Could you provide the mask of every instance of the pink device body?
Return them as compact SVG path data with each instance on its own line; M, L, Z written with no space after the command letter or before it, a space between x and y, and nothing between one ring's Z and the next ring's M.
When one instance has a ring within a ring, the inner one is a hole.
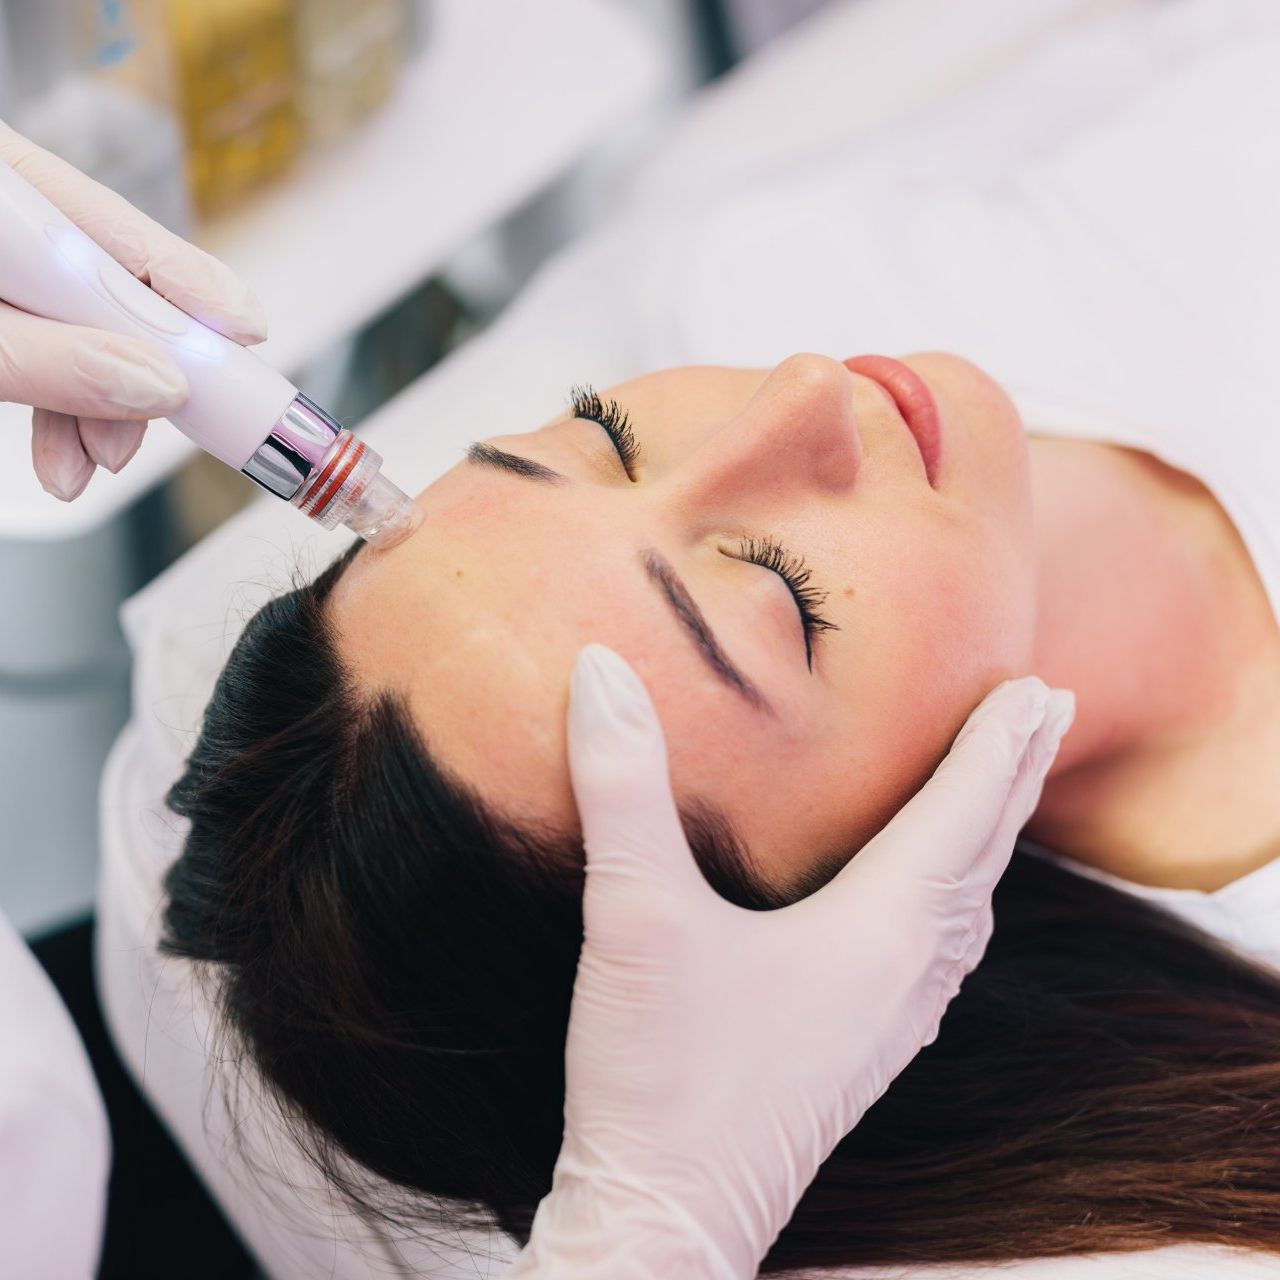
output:
M189 401L168 419L203 450L244 474L331 529L341 522L377 546L393 545L417 527L421 517L407 496L380 475L381 457L300 393L290 381L253 353L189 316L135 278L8 165L0 161L0 299L27 312L58 321L120 333L162 347L184 371L190 388Z

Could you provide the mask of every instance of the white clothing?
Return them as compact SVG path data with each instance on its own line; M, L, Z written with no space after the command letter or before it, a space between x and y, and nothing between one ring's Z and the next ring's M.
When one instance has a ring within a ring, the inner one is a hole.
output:
M89 1060L71 1017L51 981L7 919L0 914L0 1275L31 1280L86 1280L95 1274L102 1241L111 1150L107 1118Z
M765 366L801 349L837 355L947 348L971 358L1010 390L1030 429L1142 446L1203 479L1240 528L1272 600L1280 612L1280 438L1259 428L1275 419L1280 373L1274 366L1280 185L1267 121L1280 119L1280 8L1270 0L1164 0L1081 26L975 92L858 145L803 163L709 208L654 207L582 245L545 269L498 324L386 410L366 434L387 458L388 474L425 482L455 460L467 439L526 429L554 413L572 381L607 384L652 368L698 361ZM306 1274L333 1244L333 1275L366 1275L346 1245L350 1224L314 1193L286 1257L260 1192L246 1195L219 1133L209 1139L207 1011L183 971L154 953L160 875L180 848L181 828L161 807L240 620L288 577L298 547L319 564L341 545L306 532L293 511L257 506L204 543L125 607L125 626L138 652L134 719L113 755L103 787L104 865L100 957L108 1015L124 1056L143 1085L238 1226L277 1275ZM911 1268L911 1276L1069 1280L1280 1276L1280 1260L1193 1247L1151 1253L967 1268ZM1211 931L1273 962L1280 928L1280 866L1274 864L1218 894L1161 898ZM408 1246L385 1235L362 1247L376 1256L368 1272L395 1271ZM267 1131L265 1164L286 1159ZM307 1175L286 1161L282 1181ZM488 1246L511 1257L510 1241Z

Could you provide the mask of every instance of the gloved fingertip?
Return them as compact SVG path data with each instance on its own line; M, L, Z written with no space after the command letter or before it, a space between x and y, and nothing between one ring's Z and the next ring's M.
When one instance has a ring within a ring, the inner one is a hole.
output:
M1044 723L1034 736L1030 757L1033 772L1041 779L1046 778L1054 763L1062 740L1074 720L1075 710L1075 696L1070 690L1060 689L1051 692ZM1037 797L1028 813L1028 818L1033 810Z
M630 665L613 650L602 644L590 643L581 650L575 662L571 678L571 717L578 732L632 735L650 733L655 721L655 714L647 692Z
M1017 700L1028 718L1043 720L1049 701L1051 691L1042 679L1035 675L1026 675L1009 681L1003 686L1009 690L1007 697Z
M87 455L78 436L77 421L74 416L37 407L32 415L31 458L36 475L43 489L63 501L70 502L82 492L95 471L95 464Z
M1076 712L1076 697L1072 690L1060 688L1051 690L1049 694L1045 718L1045 729L1055 744L1059 742L1069 729L1074 720Z
M268 335L268 324L265 310L255 297L246 291L245 300L236 306L230 306L222 301L198 318L225 336L241 345L255 345L264 341Z
M202 323L242 345L251 345L264 340L267 335L266 311L256 296L227 265L210 254L172 237L167 239L164 249L149 254L148 274L151 287Z
M79 435L86 453L95 462L115 474L134 456L141 444L147 424L146 420L111 420L82 418L79 422Z
M64 502L70 502L80 495L86 487L96 468L93 462L82 454L79 461L67 459L45 468L43 472L37 470L37 475L44 490Z
M1024 741L1029 741L1044 721L1051 691L1038 676L1030 675L1004 681L989 693L971 716L957 737L955 746L960 746L972 735L981 731L986 725L1005 725L1011 730L1016 730Z
M113 446L106 449L100 463L114 474L118 474L134 456L140 447L145 433L146 421L135 423L121 424L121 429L117 432L119 438Z
M253 293L249 292L242 307L235 314L237 325L236 340L245 345L252 345L264 341L268 335L268 322L265 308Z

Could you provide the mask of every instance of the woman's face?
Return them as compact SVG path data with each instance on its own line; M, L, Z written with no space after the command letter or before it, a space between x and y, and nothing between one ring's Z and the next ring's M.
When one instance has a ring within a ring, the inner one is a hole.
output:
M781 888L863 844L925 780L976 703L1000 680L1028 671L1035 617L1028 460L1022 425L1011 401L986 374L957 356L929 351L903 360L926 380L941 413L941 455L931 484L917 444L886 390L832 358L796 354L769 371L697 366L662 371L615 386L584 410L607 419L610 399L629 419L636 457L625 467L626 439L572 410L529 434L496 437L417 496L425 522L404 544L356 557L331 599L341 653L366 691L402 691L431 753L510 818L577 830L564 746L570 668L584 643L600 641L626 657L646 684L664 724L676 799L710 801L726 815L770 882ZM800 565L810 575L801 590L826 628L807 637L796 598L778 570Z

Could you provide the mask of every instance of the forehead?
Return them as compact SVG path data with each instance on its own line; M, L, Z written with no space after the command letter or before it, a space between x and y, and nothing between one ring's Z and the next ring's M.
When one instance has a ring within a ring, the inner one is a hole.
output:
M570 522L555 526L534 515L518 481L500 485L484 481L462 464L416 499L429 514L416 535L387 553L358 555L335 589L330 605L342 656L363 688L401 693L432 754L467 780L480 785L492 770L513 779L508 795L527 795L538 790L553 815L565 816L565 789L546 786L563 751L557 728L563 718L564 692L556 658L568 645L571 628L589 626L590 618L573 615L597 593L565 593L556 581L555 563L565 550L557 546ZM554 600L568 596L567 607L553 607Z

